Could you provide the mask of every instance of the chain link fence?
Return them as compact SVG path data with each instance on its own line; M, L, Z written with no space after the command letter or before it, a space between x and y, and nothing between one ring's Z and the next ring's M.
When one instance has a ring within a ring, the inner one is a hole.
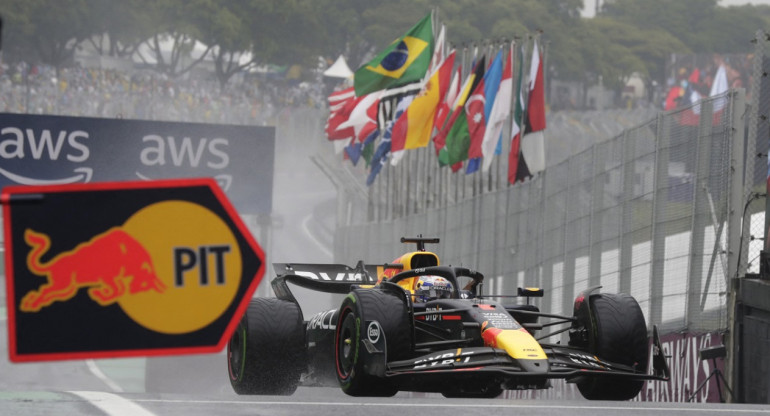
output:
M767 403L770 398L770 386L768 374L770 363L765 354L770 343L767 334L770 330L769 307L765 301L769 292L766 279L769 269L760 266L760 253L763 248L767 250L767 242L765 213L768 207L767 190L767 180L770 169L767 158L770 146L770 35L762 30L756 32L752 79L749 86L749 109L746 114L747 124L747 136L745 156L746 166L746 176L742 186L744 205L740 207L743 221L739 249L739 271L748 271L747 275L739 273L736 277L746 277L736 281L735 314L735 330L731 339L736 356L734 385L739 401L753 403Z
M390 261L408 248L398 244L400 236L421 234L441 237L441 244L435 249L444 264L462 265L480 270L486 277L485 294L513 294L520 285L544 287L546 295L540 302L541 309L555 313L571 313L573 300L580 291L600 284L606 292L628 292L638 299L649 325L660 324L665 331L708 331L728 328L727 302L729 279L737 273L728 269L728 236L731 232L730 213L739 202L731 202L733 137L743 138L733 129L736 110L742 118L746 95L741 91L732 91L686 108L655 116L548 167L545 172L524 183L509 186L493 171L508 169L502 162L485 176L472 177L442 169L438 174L413 173L400 165L382 172L366 201L345 202L349 207L359 206L357 212L339 220L335 241L335 260L352 264L360 258L372 263ZM423 203L406 203L419 198L404 196L420 190L429 195ZM558 140L552 134L569 135L569 131L548 127L547 139ZM438 164L427 149L416 159Z
M747 100L750 104L749 110L746 115L747 119L746 171L746 179L744 183L744 190L746 205L742 207L744 222L742 243L740 248L742 252L747 252L745 269L752 273L759 273L759 253L766 244L765 222L767 178L769 170L767 157L770 149L770 80L768 76L770 72L770 34L760 30L756 32L755 41L755 51L753 63L753 75L749 87Z

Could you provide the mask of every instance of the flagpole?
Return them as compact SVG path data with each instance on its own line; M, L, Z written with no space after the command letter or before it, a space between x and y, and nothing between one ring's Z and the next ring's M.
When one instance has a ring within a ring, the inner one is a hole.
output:
M529 93L528 88L522 88L520 85L520 93L518 98L521 102L522 108L522 112L520 116L519 125L520 130L519 135L519 148L517 158L521 159L521 151L522 153L521 145L523 140L524 132L524 122L528 108L524 107L528 101ZM522 51L522 66L529 62L526 61L526 51L524 48ZM529 43L529 40L534 38L532 35L527 35L527 43ZM529 82L529 77L527 73L527 80L526 84L530 83ZM514 186L516 182L516 178L514 177ZM523 49L526 45L522 45ZM526 65L522 70L526 69ZM518 167L517 169L517 176L518 174ZM521 84L525 84L523 81Z
M429 185L431 181L431 165L429 161L429 156L430 142L427 147L422 148L421 152L423 165L419 165L423 168L424 173L424 177L423 194L424 200L422 206L422 212L427 212L430 198L430 192Z
M477 170L474 174L478 179L478 186L477 195L481 195L485 193L484 176L483 167L479 166ZM493 61L492 56L494 56L493 49L494 51L494 45L492 41L489 41L486 48L487 50L487 54L490 58L489 65L486 70L490 68ZM488 126L489 119L488 121L485 116L485 130ZM481 165L483 165L483 155L478 162ZM484 94L486 100L486 90ZM486 117L486 108L484 111Z
M404 174L404 164L399 164L399 167L393 167L395 175L395 180L394 195L395 199L394 203L394 219L400 218L403 214L404 210L404 201L410 191L405 187Z
M422 178L420 166L419 164L420 160L420 154L416 148L411 153L413 154L412 161L410 161L409 169L413 174L414 178L414 188L412 202L410 202L408 211L409 215L413 214L418 212L419 205L420 205L418 200L419 196L419 192L421 188L421 184Z
M522 64L516 60L517 41L516 43L517 36L514 36L511 42L509 53L511 54L512 64L512 89L510 111L510 119L515 121L515 117L517 94L517 86L513 80L513 74L517 73L515 69L517 64ZM511 149L512 130L512 126L509 122L507 126L509 130L507 137L511 139L505 140L502 154L509 155ZM506 163L504 172L505 188L508 188L508 179L507 175L508 171L508 163ZM500 186L501 188L503 184L501 177ZM501 175L500 171L501 169L498 170L498 175ZM509 158L506 158L506 162L509 162ZM501 165L502 167L502 160Z
M415 156L416 162L414 167L417 177L413 212L418 215L423 207L423 196L426 194L425 189L425 185L427 181L427 174L423 166L424 165L422 148L415 149Z
M463 201L466 199L467 183L467 175L463 174L463 170L467 167L467 160L463 165L458 172L460 176L458 182L462 183L461 191L462 189L461 199L459 200ZM473 60L477 62L479 49L478 45L474 43ZM472 88L468 90L468 95L465 100L461 109L461 111L466 111L464 106L471 94L474 92Z
M537 49L538 56L541 61L543 68L543 77L544 101L544 107L545 105L545 74L544 76L546 66L545 65L545 60L544 53L540 53L540 46L538 46ZM538 45L542 45L542 30L538 30L537 34L534 36L536 42L533 45L533 53L535 52L534 47ZM535 176L531 171L532 168L530 166L530 180L534 180ZM537 175L542 175L542 171L538 172L537 171ZM534 88L534 86L536 79L532 81ZM545 117L545 112L543 116Z
M376 223L380 222L380 181L375 181L377 182L369 186L373 189L372 194L373 198L372 200L373 204L373 221Z

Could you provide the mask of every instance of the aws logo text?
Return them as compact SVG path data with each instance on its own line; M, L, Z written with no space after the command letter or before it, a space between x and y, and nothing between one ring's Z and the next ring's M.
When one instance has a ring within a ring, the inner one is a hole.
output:
M229 155L225 150L229 145L228 140L223 138L203 138L197 139L197 144L191 137L184 137L180 139L170 136L165 137L154 135L147 135L142 138L143 143L150 144L141 150L140 159L141 163L146 166L163 166L169 163L176 167L184 166L197 167L203 164L212 169L225 169L229 164Z
M62 157L77 163L87 161L90 155L89 148L85 145L84 141L89 139L89 134L81 130L75 130L70 132L62 130L57 133L47 129L37 132L30 128L24 129L17 127L5 127L0 130L0 157L4 159L22 159L29 157L35 160L46 159L55 161Z

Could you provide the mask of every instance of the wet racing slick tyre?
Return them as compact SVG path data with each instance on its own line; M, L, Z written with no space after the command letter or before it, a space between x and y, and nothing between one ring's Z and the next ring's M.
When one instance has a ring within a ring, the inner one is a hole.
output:
M347 394L353 396L374 396L387 397L395 395L398 390L391 382L383 378L366 373L364 366L364 353L361 340L366 335L365 322L375 320L380 324L382 332L385 336L387 361L392 361L408 358L411 351L411 324L405 302L396 295L377 289L359 289L351 292L342 302L335 337L335 363L338 381L342 390Z
M591 296L591 312L596 322L586 327L594 329L593 337L595 341L591 352L600 358L608 361L633 367L639 372L646 373L648 362L648 347L647 328L643 314L636 300L628 294L597 294ZM643 386L644 381L610 377L591 377L577 383L578 389L585 398L591 400L629 400L637 396Z
M228 368L231 385L236 393L244 395L291 395L297 388L301 374L305 368L305 327L299 306L293 302L272 298L256 298L251 300L246 312L227 345Z

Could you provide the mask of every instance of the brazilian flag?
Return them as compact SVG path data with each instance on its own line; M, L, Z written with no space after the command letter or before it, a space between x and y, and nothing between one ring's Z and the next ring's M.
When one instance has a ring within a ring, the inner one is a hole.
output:
M413 82L419 81L425 76L433 54L434 45L431 14L429 13L403 36L392 43L381 53L356 71L354 77L355 96L362 96L378 90L395 87Z

